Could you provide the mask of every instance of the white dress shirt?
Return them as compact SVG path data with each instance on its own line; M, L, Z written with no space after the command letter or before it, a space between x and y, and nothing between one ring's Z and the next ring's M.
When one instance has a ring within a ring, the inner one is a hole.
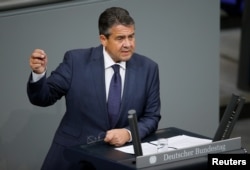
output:
M106 100L108 100L109 88L112 77L114 73L114 71L112 67L112 65L116 64L120 65L120 70L119 68L120 72L122 85L121 93L121 97L122 96L124 87L125 74L126 66L126 62L123 61L119 63L115 63L110 56L103 47L104 62L105 74L105 78L106 94Z

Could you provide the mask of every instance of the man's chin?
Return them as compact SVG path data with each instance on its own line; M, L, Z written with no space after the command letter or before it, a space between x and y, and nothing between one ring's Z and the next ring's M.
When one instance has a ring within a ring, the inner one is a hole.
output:
M126 61L130 60L132 55L127 55L129 56L122 56L121 59L122 61Z

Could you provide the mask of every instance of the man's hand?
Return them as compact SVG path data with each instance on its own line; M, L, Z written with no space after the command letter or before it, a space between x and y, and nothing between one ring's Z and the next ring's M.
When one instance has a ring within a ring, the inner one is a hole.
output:
M29 60L30 68L31 66L32 71L38 74L40 74L44 72L45 72L47 64L47 56L45 52L43 50L39 49L35 49L32 53Z
M106 136L104 140L106 142L112 145L117 146L121 146L123 145L130 140L130 135L128 131L129 130L122 128L124 129L114 129L107 131Z

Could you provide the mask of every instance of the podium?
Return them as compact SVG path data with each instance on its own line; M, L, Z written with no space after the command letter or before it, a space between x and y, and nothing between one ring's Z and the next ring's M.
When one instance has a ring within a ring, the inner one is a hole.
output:
M101 170L105 169L132 170L140 169L141 170L152 170L175 169L206 169L208 160L207 158L207 154L199 156L191 157L186 159L169 162L149 166L145 165L141 167L138 167L137 162L139 158L132 154L125 153L117 150L112 146L107 144L102 141L86 145L80 145L71 147L65 150L64 155L66 159L75 164L89 164L89 167L92 167L92 169ZM156 140L159 138L168 138L173 137L179 135L186 135L196 137L209 139L208 137L187 131L175 127L171 127L167 128L158 130L153 134L141 141L146 142ZM245 154L246 150L236 141L237 146L232 149L228 151L221 152L227 154ZM143 155L141 160L147 159Z

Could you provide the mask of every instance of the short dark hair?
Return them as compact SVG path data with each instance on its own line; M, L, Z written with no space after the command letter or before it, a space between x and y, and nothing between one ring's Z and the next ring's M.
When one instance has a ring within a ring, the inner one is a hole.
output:
M119 7L112 7L105 10L105 11L100 14L98 23L99 31L99 35L104 35L108 38L110 34L109 29L114 25L121 25L128 26L133 25L135 24L133 18L132 18L127 10Z

